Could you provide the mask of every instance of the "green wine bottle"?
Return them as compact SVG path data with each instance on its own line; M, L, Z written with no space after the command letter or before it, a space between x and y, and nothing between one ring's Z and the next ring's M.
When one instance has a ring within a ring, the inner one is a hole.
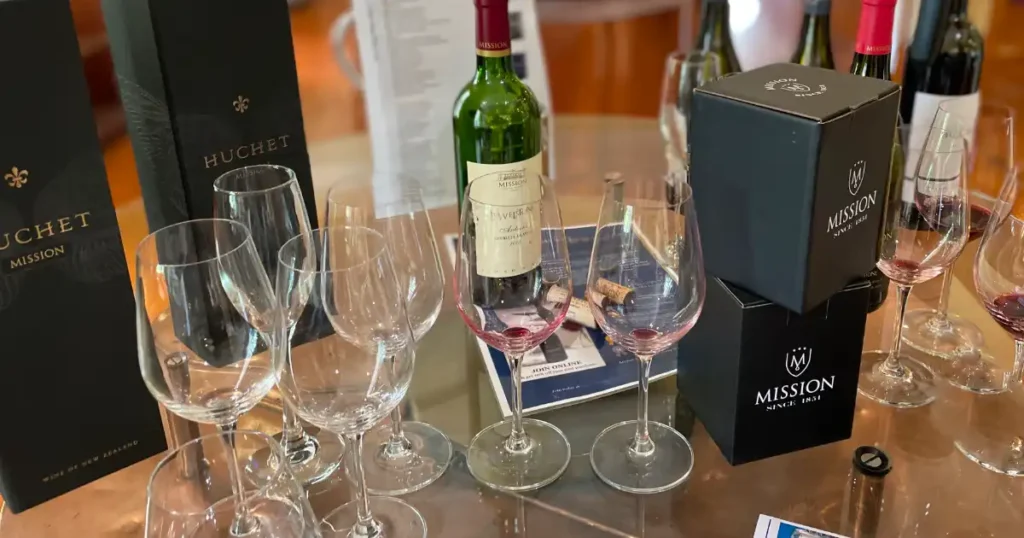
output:
M850 70L851 74L891 81L890 71L892 32L897 0L862 0L861 15L856 42L855 53ZM903 153L899 138L899 132L896 130L890 166L890 177L887 185L883 221L879 234L879 244L876 254L880 253L882 242L886 235L891 235L893 223L889 217L890 213L895 211L900 202L903 183ZM867 276L871 284L868 311L873 312L883 305L887 297L890 280L876 267Z
M808 66L830 69L835 68L830 36L830 20L831 0L805 0L805 9L801 32L801 38L790 62Z
M700 28L699 34L694 48L703 52L716 54L720 60L721 74L737 73L742 70L732 42L730 31L730 13L728 0L703 0Z
M532 91L518 77L513 68L510 38L508 0L475 0L476 13L477 68L472 79L459 94L455 102L453 116L458 198L460 207L468 183L481 176L497 172L521 171L538 174L543 174L541 107Z

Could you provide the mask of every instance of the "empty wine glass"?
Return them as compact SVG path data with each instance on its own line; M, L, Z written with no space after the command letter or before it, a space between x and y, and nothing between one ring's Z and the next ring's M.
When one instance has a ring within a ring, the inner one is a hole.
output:
M666 158L669 162L669 174L678 174L684 167L688 153L687 135L692 105L692 94L695 89L723 75L720 55L698 51L686 53L676 51L667 55L663 77L662 96L659 114L660 130L665 143Z
M987 469L1012 476L1024 476L1024 376L1024 272L1021 268L1021 262L1024 258L1024 197L1018 196L1021 178L1016 171L1011 171L1008 181L1013 183L1013 187L1003 189L1003 195L994 207L991 221L984 234L975 260L974 277L976 289L983 304L995 321L1015 339L1015 355L1012 368L1004 371L1001 393L978 396L978 404L994 409L1001 409L1000 415L992 421L995 427L982 429L978 424L969 425L958 437L955 445L967 457Z
M548 292L556 286L564 290L573 290L567 243L553 186L545 177L525 171L488 173L475 179L467 186L464 196L453 283L456 305L465 323L484 342L504 353L511 370L512 418L487 427L473 438L467 452L468 468L475 478L488 486L507 491L525 491L540 488L556 480L566 469L571 454L569 442L560 429L546 422L522 417L522 365L524 354L548 339L562 323L568 311L569 301L555 302Z
M175 449L164 457L153 472L148 485L145 530L145 538L201 538L234 537L231 527L235 513L244 505L244 510L256 523L254 531L244 536L255 538L320 538L319 525L302 488L287 465L278 465L286 456L277 442L262 433L246 431L238 431L210 435L195 439ZM231 479L233 468L261 460L264 466L242 474L241 481L245 496L235 493ZM254 458L255 454L270 453L270 458Z
M321 529L326 536L415 538L426 537L426 523L415 508L393 497L369 497L363 473L363 438L366 432L392 411L405 396L411 379L414 354L413 337L404 305L405 291L399 286L383 235L364 227L325 228L294 238L281 248L276 294L285 318L280 338L292 348L279 384L303 420L347 439L347 466L355 482L353 500L324 517Z
M889 352L871 352L863 354L858 389L862 395L884 404L904 408L923 406L935 400L934 373L924 364L901 354L903 318L911 287L941 275L961 253L969 235L968 202L966 186L967 150L962 128L956 128L951 124L932 126L926 136L914 174L913 189L913 203L893 204L886 212L886 225L880 247L879 269L896 284L898 292L897 311L893 326L893 343Z
M331 188L328 198L327 221L329 226L365 226L376 230L384 236L390 250L399 282L406 290L406 307L414 336L417 342L430 330L440 313L444 294L444 279L434 231L418 189L410 189L399 195L397 200L373 204L359 202L359 195L342 183ZM423 422L403 421L400 405L391 412L389 429L376 428L367 433L364 442L374 449L365 452L364 469L368 490L375 495L399 495L414 492L432 483L445 472L452 456L452 446L447 436L436 428Z
M904 323L903 338L907 345L945 360L940 365L940 373L953 385L966 390L982 393L999 392L1003 386L1003 373L983 350L984 340L981 331L974 323L948 312L948 301L953 278L952 271L945 271L938 303L936 309L920 309L908 312ZM951 116L970 130L965 133L970 154L968 165L968 186L970 198L970 241L980 238L986 227L992 208L1009 170L1013 167L1013 139L1014 111L1008 107L995 104L984 104L980 107L976 121L969 116L960 116L954 102L940 103L935 120L937 125L948 124L946 117Z
M227 433L234 428L239 416L251 410L274 386L280 373L282 360L269 346L270 336L280 327L280 318L271 286L247 228L239 222L219 219L205 219L174 224L150 234L138 246L136 257L136 304L139 357L143 378L152 395L172 413L195 422L214 424ZM238 536L260 535L259 522L246 513L245 489L236 458L229 456L227 467L235 484L234 493L238 498L234 532ZM230 456L234 447L226 447Z
M295 173L286 167L271 165L256 165L229 171L214 181L214 216L241 222L249 228L258 254L271 282L276 282L279 250L284 243L296 236L309 233L311 227L304 200ZM302 484L309 485L322 481L339 468L344 449L341 439L329 432L307 432L288 402L282 403L283 416L282 431L275 438L282 443L293 471ZM254 455L264 460L268 453ZM281 351L289 352L286 345Z
M647 494L665 491L682 483L693 469L693 450L688 440L671 426L648 420L648 388L651 364L655 355L666 350L686 335L696 322L704 304L705 280L701 246L691 188L682 183L676 199L668 200L660 182L639 178L606 183L590 264L586 295L597 323L616 344L635 354L638 362L639 394L636 419L612 425L598 435L591 450L591 464L598 477L607 484L622 491ZM594 302L597 293L611 301Z

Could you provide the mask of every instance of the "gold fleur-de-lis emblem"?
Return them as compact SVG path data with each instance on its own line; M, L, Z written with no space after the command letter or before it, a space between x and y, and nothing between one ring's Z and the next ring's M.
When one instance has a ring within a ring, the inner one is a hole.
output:
M234 109L238 112L243 114L249 109L250 99L243 96L244 95L239 95L233 102Z
M29 171L21 169L17 167L12 167L11 171L5 174L4 178L9 186L15 188L20 188L29 182Z

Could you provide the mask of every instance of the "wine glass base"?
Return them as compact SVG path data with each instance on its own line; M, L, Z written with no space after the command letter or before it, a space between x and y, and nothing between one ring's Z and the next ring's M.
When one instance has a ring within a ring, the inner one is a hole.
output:
M903 343L922 352L945 359L950 359L969 351L980 349L984 344L983 334L977 326L952 314L941 315L936 309L912 310L905 315L902 336Z
M330 513L321 520L320 529L324 538L363 538L368 537L427 538L427 526L423 517L415 508L401 500L390 497L368 497L367 501L374 521L381 526L377 534L358 532L355 527L358 521L357 501L352 501L341 506Z
M340 437L325 430L307 427L306 432L311 442L301 449L291 452L289 464L295 478L303 487L317 484L325 480L337 471L341 466L345 449L344 443ZM267 461L271 453L267 450L260 450L252 455L251 461L246 467L249 472L264 469L272 470L276 468L277 462ZM286 442L282 440L282 433L273 436L275 441L285 447Z
M569 463L571 452L569 443L563 432L549 423L534 419L525 418L521 421L532 446L522 453L514 453L507 450L505 443L512 431L512 419L508 419L485 428L472 439L467 452L467 461L470 472L479 482L498 490L519 492L538 489L555 481L565 470Z
M638 494L651 494L663 492L679 486L690 476L694 463L693 448L686 438L672 427L655 422L648 422L649 436L655 447L653 454L645 458L635 460L629 456L629 448L635 436L638 422L634 420L617 423L607 428L598 435L591 450L590 460L594 472L604 483L618 490Z
M412 446L408 452L396 455L388 454L385 449L391 434L390 426L372 429L365 437L364 446L372 449L363 451L363 467L368 490L371 494L388 496L408 494L420 490L437 480L447 469L452 456L452 445L447 436L437 429L425 423L407 421L402 424L404 434Z
M1024 452L1014 452L1008 442L998 442L984 437L974 432L970 432L963 436L955 442L956 448L968 459L986 469L997 473L1015 477L1024 477Z
M962 390L979 394L996 394L1004 392L1006 388L1005 380L1009 370L999 366L993 357L981 351L977 351L953 357L939 366L939 374L953 386Z
M880 366L889 355L889 351L869 351L862 354L858 390L861 395L879 403L900 408L914 408L930 404L935 400L937 391L934 381L934 374L927 366L920 362L905 356L899 356L899 362L905 368L906 375L899 377L887 376L880 372Z

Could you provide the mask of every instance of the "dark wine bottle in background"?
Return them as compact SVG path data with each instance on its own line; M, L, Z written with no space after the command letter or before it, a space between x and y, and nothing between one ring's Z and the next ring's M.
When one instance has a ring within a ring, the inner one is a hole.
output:
M973 129L980 106L979 86L984 52L983 37L967 16L968 0L932 0L922 2L913 41L907 51L900 107L901 120L910 126L910 144L916 147L922 145L940 102ZM906 162L904 171L903 204L913 204L913 177L917 163ZM971 239L978 238L989 215L979 208L971 205L972 224L981 226L977 231L972 227Z
M702 0L701 25L695 48L704 52L717 54L721 62L721 74L726 74L740 72L741 68L733 45L729 28L729 7L728 0Z
M984 50L983 36L967 17L968 0L933 0L922 2L914 38L907 52L900 108L902 121L912 126L929 125L935 115L939 102L946 101L953 111L971 125L976 119L980 103L978 94Z
M802 65L831 69L835 68L830 36L830 22L831 0L805 0L805 8L801 31L800 41L790 61Z
M850 70L852 74L886 80L891 80L890 68L893 24L897 0L863 0L862 5L854 56ZM894 124L894 142L890 165L890 175L886 190L885 206L882 214L888 216L894 204L899 204L903 186L903 159L898 137L897 125ZM888 293L889 279L876 267L867 276L871 284L869 304L869 313L877 310L885 302ZM879 234L879 247L884 236L892 225L884 219ZM880 248L876 248L876 255L880 252Z
M479 178L496 173L524 178L543 174L541 107L533 93L514 71L511 51L508 0L476 0L476 70L471 81L464 87L455 100L453 117L458 199L461 208L468 184ZM490 276L488 285L478 287L483 295L475 299L486 305L508 307L519 306L515 290L538 289L541 283L540 259L533 260L514 252L505 252L501 256L487 260L488 269L478 266L478 273L486 273ZM520 195L510 191L507 195L487 188L488 196L496 197L481 202L512 205ZM515 249L516 245L510 244L502 248ZM499 272L507 277L493 278Z

